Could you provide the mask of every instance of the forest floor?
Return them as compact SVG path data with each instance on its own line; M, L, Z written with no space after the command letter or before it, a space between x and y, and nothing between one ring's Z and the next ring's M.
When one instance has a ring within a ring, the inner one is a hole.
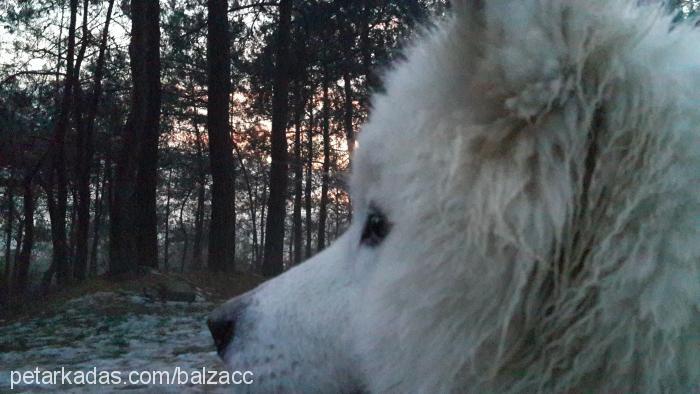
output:
M206 326L206 315L219 304L226 299L251 289L261 282L260 278L248 275L224 275L196 274L180 275L151 273L144 276L114 282L97 279L31 303L26 307L0 319L0 392L9 391L11 380L10 371L54 371L63 369L73 371L120 371L125 382L129 371L174 371L177 366L183 371L224 369L216 354ZM141 392L230 392L231 387L190 385L182 386L163 386L135 385L124 383L111 389ZM34 384L15 387L15 391L24 392L61 391L78 392L105 392L105 386L81 385L50 385ZM170 288L187 289L180 293L166 294ZM178 294L195 299L177 302Z

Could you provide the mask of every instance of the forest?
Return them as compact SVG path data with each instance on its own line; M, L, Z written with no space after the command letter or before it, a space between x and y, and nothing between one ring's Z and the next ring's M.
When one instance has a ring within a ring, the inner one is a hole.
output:
M149 270L171 271L248 272L271 278L322 249L342 231L351 216L351 205L344 185L357 132L368 114L370 92L381 89L379 76L383 67L398 56L401 43L434 14L445 13L446 0L280 1L175 0L163 1L66 0L62 1L5 1L0 14L0 199L2 203L2 260L0 264L0 302L9 303L27 294L47 293L53 288L66 288L97 276L117 277Z
M170 366L174 360L193 368L218 362L203 321L217 303L276 276L321 251L343 232L353 217L352 204L346 185L358 134L371 112L371 96L382 92L382 74L400 58L403 45L449 13L449 0L4 0L0 2L0 364L5 368L116 366L123 368ZM665 4L679 19L692 18L700 7L695 0L672 0ZM0 372L0 391L8 387L8 377ZM164 344L162 327L169 327L170 340Z
M246 272L271 278L316 253L341 233L353 214L345 185L356 136L369 113L371 92L381 91L381 72L400 55L401 44L448 10L448 0L229 1L225 0L113 1L84 0L36 1L5 0L0 10L0 245L0 304L19 302L28 294L46 294L53 288L65 288L95 277L117 277L150 269L166 272ZM692 17L697 7L696 2L676 0L668 3L682 17Z

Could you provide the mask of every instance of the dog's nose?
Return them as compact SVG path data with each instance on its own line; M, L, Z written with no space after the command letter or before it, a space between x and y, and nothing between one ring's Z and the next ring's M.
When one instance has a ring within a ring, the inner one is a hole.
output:
M218 354L222 356L226 348L233 338L236 324L234 319L226 319L220 320L209 318L207 323L215 344Z
M231 342L236 334L237 325L240 318L248 303L246 296L240 296L228 301L211 313L207 321L208 326L214 341L218 354L223 357L227 347Z

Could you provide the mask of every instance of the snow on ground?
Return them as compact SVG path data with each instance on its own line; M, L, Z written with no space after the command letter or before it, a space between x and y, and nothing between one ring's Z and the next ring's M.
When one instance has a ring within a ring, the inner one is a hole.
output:
M0 393L10 389L10 370L23 371L32 371L37 367L43 371L58 370L89 371L96 367L98 371L122 371L122 376L127 376L128 371L151 371L155 370L172 371L178 366L182 370L223 370L223 365L218 361L205 323L207 313L215 307L214 303L203 301L201 297L193 303L152 301L138 294L119 292L99 292L66 302L61 310L50 316L25 320L0 327ZM230 392L232 387L212 386L136 386L126 383L112 389L142 392ZM15 390L39 392L59 389L72 392L105 392L106 386L58 386L33 385L16 387Z

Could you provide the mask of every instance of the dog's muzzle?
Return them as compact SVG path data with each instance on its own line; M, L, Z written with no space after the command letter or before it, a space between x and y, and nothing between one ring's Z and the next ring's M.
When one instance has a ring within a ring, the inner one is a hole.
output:
M223 357L228 346L232 341L236 333L237 322L249 303L247 295L243 295L232 299L213 311L209 316L207 323L215 344L219 356Z

